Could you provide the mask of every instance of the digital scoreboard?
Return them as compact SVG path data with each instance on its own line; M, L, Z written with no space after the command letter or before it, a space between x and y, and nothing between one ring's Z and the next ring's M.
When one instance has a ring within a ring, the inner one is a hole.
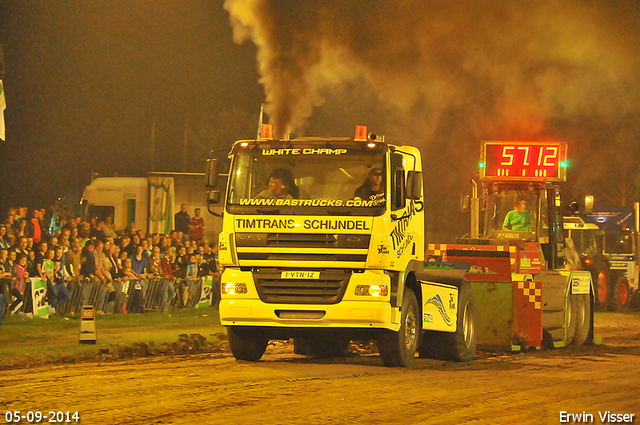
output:
M482 142L481 153L480 178L487 180L552 181L558 182L566 180L567 154L567 144L563 142L492 142Z

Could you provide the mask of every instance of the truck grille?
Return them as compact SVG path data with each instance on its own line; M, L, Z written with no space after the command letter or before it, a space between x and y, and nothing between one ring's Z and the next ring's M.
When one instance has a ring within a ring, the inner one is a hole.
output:
M366 251L369 247L370 235L360 234L325 234L303 233L244 233L240 232L235 234L236 245L238 249L238 260L271 261L285 261L352 262L365 263L367 258ZM312 252L301 253L295 251L299 249L313 249ZM253 248L250 252L244 248ZM271 249L277 249L276 253ZM259 250L254 248L265 248ZM354 249L353 253L349 252ZM290 252L287 248L291 248ZM339 248L340 252L336 252Z
M260 299L266 303L299 304L335 304L341 301L347 286L351 273L343 270L314 270L320 272L319 279L281 279L282 269L272 269L262 268L254 270L254 278ZM310 269L304 269L304 271L315 271ZM290 272L295 269L285 269Z

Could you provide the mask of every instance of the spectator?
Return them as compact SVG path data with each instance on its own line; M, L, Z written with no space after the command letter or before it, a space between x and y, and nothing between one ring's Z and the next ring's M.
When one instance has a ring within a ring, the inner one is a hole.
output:
M8 288L15 299L9 306L9 310L11 314L16 314L22 306L24 299L23 295L24 289L24 281L22 281L21 290L18 286L19 281L15 280L18 278L18 266L16 262L17 255L15 250L9 250L7 254L7 258L4 265L4 271L10 274L11 280L8 284ZM5 295L5 300L9 298Z
M160 257L160 248L155 246L152 248L151 255L149 261L150 273L155 277L161 277L164 275L161 263L162 261Z
M187 273L187 269L189 260L186 254L186 248L183 244L178 248L176 258L174 262L174 269L176 269L173 275L177 278L178 286L178 292L180 304L180 308L184 309L187 305L188 299L188 287L186 281Z
M12 243L7 233L7 229L6 225L2 224L4 225L0 225L0 248L3 248L8 249L11 247Z
M80 246L80 242L78 238L74 237L71 241L71 247L65 254L65 266L67 275L76 279L78 279L81 275L82 253Z
M17 237L23 236L27 236L31 237L32 236L28 235L27 228L27 220L21 220L21 221L17 223L14 227L14 235Z
M14 228L15 220L15 215L10 212L9 212L5 221L3 224L4 224L6 228L7 236L8 237L15 242L15 226Z
M81 272L82 276L92 279L96 279L96 264L94 250L94 243L91 241L87 241L84 248L82 252L81 268Z
M38 270L36 258L35 256L36 252L32 250L30 250L29 252L28 250L27 270L30 276L35 277L39 276L39 272Z
M169 279L176 279L174 274L178 269L175 263L176 256L174 248L168 245L165 249L165 253L164 257L161 262L161 266L164 276Z
M132 257L127 257L124 261L123 272L126 279L134 280L134 291L131 302L131 312L136 313L144 313L144 306L145 302L144 297L142 284L139 279L144 277L135 272L132 266Z
M105 239L105 235L103 231L104 227L104 221L100 221L96 224L95 224L95 220L93 217L92 221L95 225L90 228L90 238L95 240L104 241Z
M194 212L195 216L191 218L190 225L190 230L189 234L191 241L198 241L202 240L204 233L204 226L205 228L204 218L200 216L201 210L200 208L195 208Z
M26 234L34 239L34 243L38 243L42 241L44 233L40 223L40 214L39 210L35 209L32 212L32 216L31 220L27 222Z
M142 245L136 245L136 252L134 255L130 255L132 266L133 271L138 275L143 276L147 274L150 269L148 260L144 254Z
M173 284L174 279L173 272L174 270L172 264L175 257L175 254L172 247L167 247L165 251L165 255L160 262L162 272L165 278L162 281L161 292L161 311L166 312L168 303L175 297L176 293ZM154 259L159 258L159 247L154 247Z
M96 276L103 281L112 281L111 275L107 271L105 267L106 257L103 250L104 246L104 242L98 240L94 243L95 247L94 252L95 265L96 273L95 271Z
M81 240L88 240L90 239L91 231L91 226L89 222L82 222L78 227L78 238L79 236Z
M46 219L46 209L42 208L39 211L39 222L42 234L42 239L46 239L50 236L49 231L49 223Z
M120 247L115 244L111 244L109 250L107 254L107 259L111 265L109 269L112 279L118 279L123 277L122 270L122 265L118 257L120 253Z
M113 224L113 219L111 216L107 216L106 218L105 216L104 224L102 228L102 231L106 238L117 238L117 234L115 230L115 228Z
M27 250L28 244L28 240L26 237L22 236L17 239L17 242L14 248L19 255L21 254L27 256L28 258L28 248Z
M182 202L181 207L179 212L175 214L175 227L174 225L175 230L183 232L183 235L189 233L189 228L191 220L189 215L187 211L187 204Z
M55 253L54 248L48 248L46 252L46 256L44 260L40 264L41 280L53 279L55 264L53 260Z
M35 251L35 257L36 267L38 272L35 276L40 276L44 281L44 275L42 265L47 255L48 247L47 242L40 242L37 251Z
M49 303L52 309L51 312L55 314L57 309L63 304L67 302L71 297L67 288L67 283L64 279L63 274L61 273L61 264L59 261L55 261L51 276L47 276L47 282L49 297Z

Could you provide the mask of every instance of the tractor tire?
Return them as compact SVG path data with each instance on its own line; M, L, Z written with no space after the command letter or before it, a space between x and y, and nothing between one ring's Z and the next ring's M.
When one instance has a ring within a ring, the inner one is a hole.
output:
M606 264L602 263L591 272L594 286L595 306L596 311L602 311L607 310L609 301L610 290L609 289L609 278L610 272L609 268Z
M616 312L625 312L629 310L629 306L631 302L629 283L627 277L620 274L615 281L609 303L609 310Z
M589 294L582 294L580 295L570 295L570 299L572 300L572 320L574 324L574 333L571 344L576 345L582 345L586 343L589 337L591 326L592 315L591 308L591 300Z
M378 348L383 364L388 367L407 367L413 359L420 341L422 320L418 303L414 292L407 287L403 296L401 311L401 325L398 332L387 330L382 331L378 336L377 341Z
M565 347L570 345L573 342L576 331L577 325L577 318L575 309L575 305L577 302L577 296L569 294L567 297L567 303L565 321L566 334L565 335Z
M424 332L422 341L419 350L419 357L466 362L473 360L475 353L477 337L475 326L476 309L472 289L468 282L462 282L458 295L458 312L456 322L457 323L456 332L451 333L434 331L428 331Z
M228 339L231 350L234 357L239 360L253 361L254 362L260 360L264 354L269 340L264 335L260 335L260 330L251 328L232 326L228 328Z

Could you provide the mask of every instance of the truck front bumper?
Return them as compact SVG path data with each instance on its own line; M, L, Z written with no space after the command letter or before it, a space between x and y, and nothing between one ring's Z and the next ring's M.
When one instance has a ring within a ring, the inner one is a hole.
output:
M357 285L375 285L386 286L390 292L390 280L388 275L381 271L368 270L360 273L352 273L341 301L333 304L305 304L267 303L260 299L257 292L252 273L248 271L226 269L221 278L221 286L233 282L246 284L245 294L222 294L219 310L221 324L227 326L297 327L312 328L362 328L399 330L399 309L391 306L389 295L378 297L354 295Z

